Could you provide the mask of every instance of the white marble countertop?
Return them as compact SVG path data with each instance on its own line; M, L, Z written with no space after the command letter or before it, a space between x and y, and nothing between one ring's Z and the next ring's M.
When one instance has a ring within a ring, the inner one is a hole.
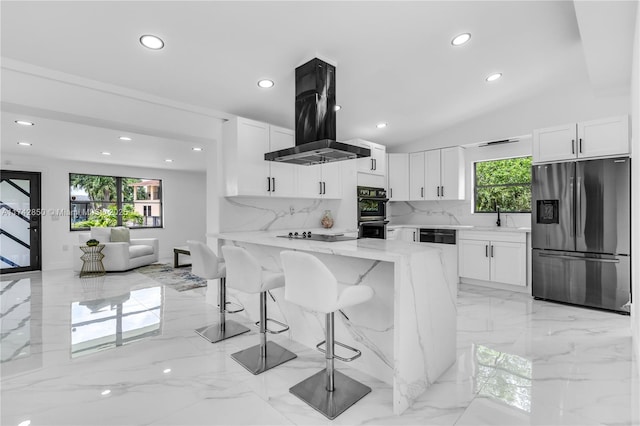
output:
M273 246L282 248L337 255L365 259L395 262L400 261L420 251L433 251L437 249L396 240L386 240L365 238L347 241L327 242L310 240L281 238L277 235L287 235L288 231L282 230L278 231L261 231L235 232L214 234L210 236L220 239L263 245ZM338 234L343 233L336 230L318 230L316 234ZM344 234L350 232L345 230Z
M531 232L531 227L511 227L485 226L463 225L443 225L421 224L390 224L387 228L420 228L443 229L470 230L468 231L481 231L485 232L489 231L502 232L517 232L521 233L523 232L527 233Z

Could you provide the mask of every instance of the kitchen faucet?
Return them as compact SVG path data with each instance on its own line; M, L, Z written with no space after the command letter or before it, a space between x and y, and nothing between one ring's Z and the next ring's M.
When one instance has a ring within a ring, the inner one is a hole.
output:
M497 218L496 224L499 228L501 226L500 211L499 205L498 207L496 204Z

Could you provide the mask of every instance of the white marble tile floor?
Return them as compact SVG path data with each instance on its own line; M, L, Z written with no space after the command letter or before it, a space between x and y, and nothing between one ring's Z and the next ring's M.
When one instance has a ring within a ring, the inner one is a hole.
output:
M535 300L524 294L469 286L460 288L458 304L457 362L402 416L392 414L391 386L337 361L337 369L372 387L372 392L331 423L288 392L290 387L323 367L323 355L281 336L268 336L299 355L296 359L255 377L230 358L230 354L259 342L256 330L217 344L207 343L193 329L218 320L215 306L205 303L205 292L217 292L217 282L210 282L210 288L178 292L135 272L109 274L98 278L80 279L69 270L1 276L1 407L0 422L3 426L78 425L317 425L321 424L428 425L640 425L640 384L632 353L629 317Z

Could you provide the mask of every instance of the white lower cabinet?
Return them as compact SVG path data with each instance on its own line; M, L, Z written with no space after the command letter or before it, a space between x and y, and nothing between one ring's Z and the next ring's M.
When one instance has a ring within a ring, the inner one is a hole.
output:
M417 228L400 228L399 232L400 231L398 239L403 241L412 242L419 242L419 229Z
M460 231L458 240L459 260L459 277L469 279L521 286L527 286L527 260L526 233L504 232L494 232Z

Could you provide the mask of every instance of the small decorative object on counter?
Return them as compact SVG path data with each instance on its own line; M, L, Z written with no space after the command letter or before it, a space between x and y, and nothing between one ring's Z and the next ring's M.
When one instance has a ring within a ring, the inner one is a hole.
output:
M321 224L324 228L328 229L332 227L334 223L334 219L333 218L330 210L325 210L322 216L321 220Z
M101 243L97 240L95 239L91 239L86 242L86 245L90 247L94 247Z

